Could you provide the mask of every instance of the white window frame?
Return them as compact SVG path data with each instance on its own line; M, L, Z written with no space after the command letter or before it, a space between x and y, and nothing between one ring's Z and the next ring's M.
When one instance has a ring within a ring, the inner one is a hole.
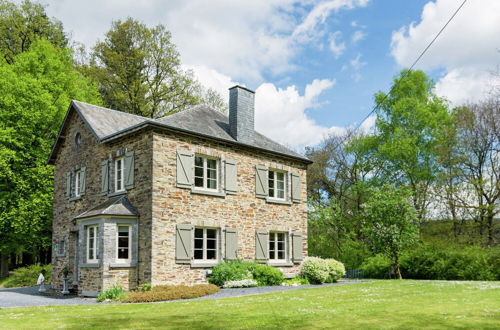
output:
M132 256L131 257L132 251L132 226L129 224L117 224L116 231L116 262L119 263L130 263ZM119 231L119 227L128 227L128 257L127 259L123 258L119 258L119 236L120 232Z
M121 192L125 190L124 179L124 157L121 157L114 160L114 180L115 192ZM118 173L120 173L120 181L118 179ZM119 187L118 183L120 182L120 187ZM120 166L117 165L120 164Z
M211 227L195 227L195 230L193 230L193 246L192 257L194 263L217 263L220 258L220 229ZM214 259L207 259L207 230L215 230L216 234L215 242L216 242L215 248L216 258ZM196 234L196 229L200 229L203 230L203 245L202 249L203 257L202 259L195 259L195 251L200 249L195 248Z
M81 175L81 171L79 170L78 170L74 172L74 197L80 197L81 195L80 179Z
M220 186L219 173L219 167L220 161L218 158L202 155L196 154L195 157L193 179L194 177L194 189L200 190L213 191L218 191ZM208 188L208 160L215 160L215 169L216 173L215 174L216 188ZM203 174L202 172L203 186L196 186L196 178L201 178L198 176L196 176L196 158L201 158L203 161Z
M288 260L288 246L289 248L288 239L288 234L289 233L276 231L277 232L269 232L269 262L272 263L280 263L287 262ZM283 242L284 249L283 250L284 258L280 259L278 257L278 234L283 234L284 239ZM274 258L271 258L271 247L270 249L271 242L274 242Z
M99 261L98 255L99 253L99 226L97 225L90 225L86 227L86 257L87 263L98 263ZM90 245L90 231L92 230L94 234L92 248ZM90 251L91 247L93 251L93 257L91 260L90 255Z
M273 173L273 187L268 186L268 190L269 198L277 200L286 200L287 196L287 179L288 175L286 171L275 170L273 169L269 169L268 172L268 184L269 186L270 174ZM278 197L278 184L277 175L278 173L283 174L283 197ZM270 192L272 188L273 194L275 196L271 196Z

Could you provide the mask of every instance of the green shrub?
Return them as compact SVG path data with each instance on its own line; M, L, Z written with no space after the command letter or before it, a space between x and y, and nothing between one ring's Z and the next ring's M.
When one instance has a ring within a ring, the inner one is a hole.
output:
M310 283L306 278L298 276L290 279L287 279L283 281L283 285L288 286L305 285L309 285Z
M152 289L152 284L150 283L146 283L141 285L137 288L137 291L143 291L141 292L151 291Z
M221 289L217 286L212 284L201 284L203 285L183 286L154 286L151 291L141 291L131 292L122 299L122 302L131 303L162 301L185 299L190 299L204 296L216 293Z
M255 267L256 263L240 261L241 260L235 260L237 261L232 261L220 263L212 268L212 273L209 278L209 283L222 287L226 282L231 281L237 281L247 279L252 279L252 275L251 270Z
M120 286L116 284L112 288L99 293L97 300L98 302L102 302L108 300L115 301L119 301L123 299L125 295L125 291Z
M14 270L12 275L3 282L3 286L7 288L14 287L21 287L32 286L36 285L40 273L44 271L45 284L50 284L51 280L51 276L52 268L50 264L46 265L35 264L26 267L18 268Z
M377 255L367 258L363 263L359 269L362 270L364 278L382 278L380 279L388 278L391 267L391 263L388 258L381 254L377 254Z
M309 257L304 259L301 267L300 276L306 278L310 283L315 284L320 284L324 283L328 279L329 273L329 267L327 261L323 259L316 257Z
M329 275L326 282L329 283L337 282L341 277L345 275L345 269L344 264L334 259L326 259L329 269Z
M259 286L268 286L279 285L283 282L284 278L283 273L278 269L268 265L260 264L255 264L250 270L252 274L254 280L256 280Z
M429 243L418 248L406 252L403 256L401 262L401 270L405 278L420 279L455 280L500 280L500 248L484 248L475 246L463 247L457 248L453 246L449 247L437 247Z

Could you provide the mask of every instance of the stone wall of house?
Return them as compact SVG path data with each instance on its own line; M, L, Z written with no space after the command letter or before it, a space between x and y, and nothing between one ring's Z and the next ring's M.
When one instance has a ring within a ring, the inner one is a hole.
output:
M53 253L52 259L53 271L52 286L57 289L62 289L62 269L67 266L72 273L72 280L78 284L79 291L100 291L115 283L108 279L117 274L120 282L128 282L126 287L134 288L137 284L151 282L150 252L151 248L151 206L152 138L152 132L148 131L137 134L129 135L112 143L103 144L98 142L87 126L75 111L71 111L62 135L66 137L58 152L55 164L55 190L53 232L53 246L62 240L66 241L66 251L63 257ZM139 255L138 269L110 269L104 265L101 269L89 268L78 268L76 261L77 239L78 224L73 218L107 200L108 197L101 194L101 188L100 165L101 161L115 156L118 150L133 150L135 159L134 182L134 188L127 192L127 196L139 213ZM86 192L80 199L70 200L66 197L66 173L82 166L86 166ZM75 136L79 132L82 136L80 147L75 144ZM126 281L121 279L126 276L130 277ZM76 281L78 272L80 280Z
M303 236L303 246L304 256L307 255L306 165L300 162L252 150L245 150L229 145L199 138L164 132L155 132L153 138L153 196L152 253L152 281L153 285L164 284L184 284L207 283L206 268L193 268L189 265L175 264L175 237L177 224L191 224L197 226L225 228L229 227L238 228L238 257L250 261L255 260L255 235L257 230L292 232L301 232ZM176 187L176 150L192 151L196 153L237 161L237 173L238 191L236 195L228 195L222 197L194 194L188 189L184 189ZM301 181L302 202L290 205L271 204L255 196L256 165L265 165L269 167L299 173ZM297 274L298 266L279 267L288 275Z

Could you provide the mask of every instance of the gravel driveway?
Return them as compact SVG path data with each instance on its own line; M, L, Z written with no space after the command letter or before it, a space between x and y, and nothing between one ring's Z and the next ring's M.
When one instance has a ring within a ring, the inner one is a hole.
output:
M98 304L94 298L81 298L73 296L43 296L38 293L38 287L27 287L25 288L18 288L0 289L0 308L17 307L47 306L50 305L79 305ZM297 286L298 287L288 286L272 286L266 287L244 288L222 289L218 292L212 295L202 297L188 300L199 300L214 299L245 296L292 290L324 287L329 286L339 286L349 284L364 283L364 281L343 280L337 283L330 284Z

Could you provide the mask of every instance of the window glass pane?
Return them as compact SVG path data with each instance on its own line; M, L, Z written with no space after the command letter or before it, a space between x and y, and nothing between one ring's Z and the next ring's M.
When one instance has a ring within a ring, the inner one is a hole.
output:
M269 246L270 250L274 250L275 248L275 243L273 239L271 242L270 240L270 248Z
M284 190L284 182L282 181L277 181L277 189L280 190Z
M118 251L118 258L121 259L129 259L129 249L127 248L119 248Z
M195 177L203 177L203 168L201 167L195 167Z
M196 156L195 159L195 166L199 167L203 167L203 158L198 156Z
M276 172L276 179L279 181L284 181L284 173L282 172Z
M120 236L128 236L129 232L129 226L118 226L118 231Z
M216 179L216 170L210 169L208 169L207 172L207 178L212 179Z
M196 177L195 180L195 186L198 187L203 187L203 178L200 178Z
M207 238L216 238L216 230L214 229L209 229L205 230L207 231Z
M280 241L284 241L284 233L277 233L277 239Z
M285 259L285 256L284 251L278 251L278 255L277 259Z
M203 229L201 228L195 228L195 238L203 238Z
M275 259L275 252L274 251L270 251L269 254L269 258L271 259Z
M203 240L201 239L195 239L195 249L202 249L203 247Z
M284 250L284 242L278 242L278 250Z
M207 249L215 249L216 247L216 240L210 239L208 239L207 242Z
M210 180L212 179L208 180L207 181L207 188L212 189L217 189L217 181L215 180Z
M194 259L203 259L203 250L195 250L194 253Z
M284 199L284 190L278 190L278 192L277 197L281 199Z
M94 252L93 254L94 250L91 248L89 248L88 258L92 260L93 258L94 260Z
M214 250L207 250L207 259L216 259L216 251Z
M129 240L128 237L118 237L118 247L121 248L128 248L129 244Z
M210 169L215 170L216 168L217 161L214 159L207 159L207 168Z

